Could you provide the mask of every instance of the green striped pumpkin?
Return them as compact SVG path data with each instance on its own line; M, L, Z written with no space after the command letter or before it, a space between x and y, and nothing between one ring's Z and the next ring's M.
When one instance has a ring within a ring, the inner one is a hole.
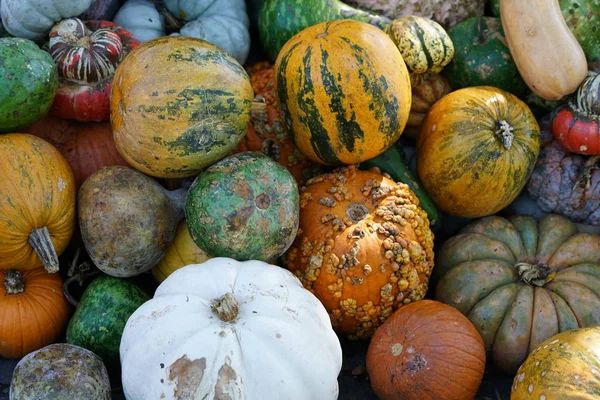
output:
M407 16L396 19L386 28L386 32L398 47L411 75L411 80L416 83L429 76L440 73L445 66L453 59L454 53L454 48L453 43L448 34L441 25L430 19L417 16Z
M389 36L379 29L366 23L349 20L324 22L305 29L288 41L279 54L275 66L275 81L279 106L282 112L286 126L299 150L310 160L328 165L353 164L368 160L382 153L400 137L407 122L412 100L409 73L398 49Z

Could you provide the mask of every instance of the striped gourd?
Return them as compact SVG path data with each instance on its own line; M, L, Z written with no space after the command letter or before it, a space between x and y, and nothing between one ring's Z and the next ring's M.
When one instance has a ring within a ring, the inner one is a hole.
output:
M444 67L453 59L454 53L454 46L448 34L441 25L431 19L415 16L406 16L394 20L392 24L388 25L385 30L396 44L406 63L413 82L418 82L422 79L432 75L440 73Z
M145 174L157 177L173 178L194 176L207 167L224 157L238 145L246 131L250 115L253 90L247 73L237 61L220 48L204 40L183 36L165 36L146 42L129 53L117 68L113 81L111 95L111 123L117 148L128 163Z
M305 29L288 41L279 54L275 66L277 95L286 125L300 151L313 161L328 165L351 164L361 162L379 155L393 144L400 136L407 122L411 104L411 88L409 74L401 55L393 41L381 30L366 23L349 20L324 22Z

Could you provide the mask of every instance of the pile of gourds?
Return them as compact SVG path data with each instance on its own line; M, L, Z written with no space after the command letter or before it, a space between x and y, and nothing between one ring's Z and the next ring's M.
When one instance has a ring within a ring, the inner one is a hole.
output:
M372 389L380 399L473 399L482 381L487 360L514 377L511 399L597 397L600 389L600 234L597 163L600 155L600 7L597 2L565 0L550 2L509 0L483 1L258 0L73 0L1 0L0 11L0 263L0 358L20 358L9 392L13 399L80 398L111 399L111 383L120 382L127 399L336 399L343 354L338 335L370 342L365 362ZM250 50L251 31L260 37L259 49Z

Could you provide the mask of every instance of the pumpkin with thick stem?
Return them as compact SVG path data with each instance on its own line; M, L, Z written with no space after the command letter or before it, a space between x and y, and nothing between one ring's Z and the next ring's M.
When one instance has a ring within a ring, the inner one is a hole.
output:
M535 201L542 211L564 215L574 222L597 226L600 225L600 186L596 183L600 182L600 156L587 156L573 153L564 148L553 136L551 129L551 119L549 115L540 120L542 146L539 157L527 186L528 195Z
M50 32L48 45L51 56L58 69L59 79L59 86L50 111L61 118L74 119L85 122L96 121L108 121L110 117L110 91L112 80L116 67L131 50L139 45L138 41L127 31L118 25L108 21L83 21L77 18L69 18L61 21L54 26Z
M240 143L233 153L249 151L259 151L286 167L292 174L300 186L306 180L320 173L321 166L307 159L298 149L290 138L282 117L277 108L277 100L274 83L274 72L273 65L267 62L260 62L247 68L255 95L251 108L249 125L245 135Z
M507 219L497 216L482 218L463 228L459 234L447 240L436 254L436 275L440 277L435 293L435 299L457 308L471 320L483 338L489 357L496 366L509 373L514 373L527 357L541 342L560 332L579 327L600 325L600 236L587 233L579 233L574 223L559 215L552 214L545 217L538 223L532 216L518 215Z
M284 265L298 276L305 287L319 298L328 311L335 330L352 337L369 338L378 326L400 306L422 299L427 291L430 276L433 266L433 238L426 212L419 207L419 200L405 184L395 182L383 175L375 172L357 170L353 165L310 179L301 190L300 203L300 227L295 242L283 258Z
M46 140L59 150L69 163L73 172L77 189L93 173L105 166L112 165L122 165L127 166L128 164L118 152L114 143L112 128L108 122L96 123L85 123L72 120L67 120L48 114L43 119L28 127L24 131Z
M406 65L398 49L389 36L379 29L367 23L350 20L324 22L307 28L288 41L281 50L275 65L275 79L278 101L278 107L282 110L286 127L299 149L309 159L325 165L335 165L359 163L381 154L399 138L407 122L412 101L410 79Z
M527 105L512 94L493 87L481 86L461 89L444 96L431 107L421 127L417 142L417 171L424 188L441 210L451 215L470 218L491 215L509 205L518 195L526 184L532 172L539 153L539 125Z
M600 74L591 71L588 76L567 103L555 110L553 114L552 127L552 132L554 136L562 146L569 151L580 154L589 155L600 155Z
M76 186L72 170L68 163L56 148L42 139L29 134L12 133L0 136L0 269L30 269L43 266L51 273L57 272L59 268L58 257L68 245L75 228L75 209Z
M549 399L564 399L595 400L600 397L600 327L591 327L572 330L555 335L539 345L519 368L513 381L510 400Z
M0 358L19 358L33 351L37 350L58 340L66 328L70 315L70 307L63 295L62 288L63 281L59 274L50 274L42 268L37 268L26 270L0 270L0 315L0 330L1 334L0 347Z
M423 300L405 306L399 309L378 328L370 342L367 354L366 363L372 389L380 400L421 400L425 398L439 400L472 400L482 382L486 361L484 346L481 337L471 322L454 308L439 302L430 300Z

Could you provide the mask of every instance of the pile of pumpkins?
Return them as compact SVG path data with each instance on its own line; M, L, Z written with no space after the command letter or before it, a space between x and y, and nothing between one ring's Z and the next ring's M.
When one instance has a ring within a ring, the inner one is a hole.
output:
M439 1L304 0L163 0L2 0L0 7L0 267L0 358L19 358L10 389L11 399L111 399L111 383L120 382L126 399L336 399L343 354L339 336L370 341L365 362L372 389L380 399L473 399L481 385L487 361L514 377L510 399L595 398L600 394L600 171L600 7L596 1L489 0ZM259 35L263 61L249 63L251 31Z

